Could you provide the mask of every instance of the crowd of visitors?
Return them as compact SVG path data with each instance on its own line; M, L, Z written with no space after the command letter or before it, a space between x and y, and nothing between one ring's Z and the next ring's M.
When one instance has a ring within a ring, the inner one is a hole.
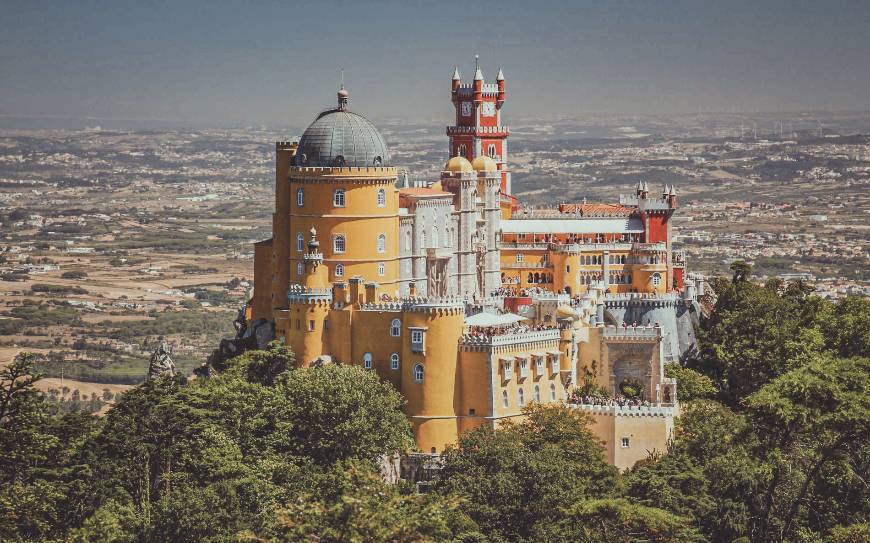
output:
M617 406L622 407L644 407L652 405L650 402L636 398L631 398L620 395L612 397L607 397L591 395L584 395L577 391L573 391L569 397L569 403L579 405Z

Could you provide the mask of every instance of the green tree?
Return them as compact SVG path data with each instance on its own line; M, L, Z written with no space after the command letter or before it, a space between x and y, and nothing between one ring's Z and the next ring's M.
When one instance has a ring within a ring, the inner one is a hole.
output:
M462 435L457 448L446 450L445 465L435 489L443 495L459 495L466 499L465 511L492 541L529 541L537 523L553 522L560 516L560 510L586 498L604 496L615 492L617 484L617 470L604 462L602 446L586 428L588 420L582 413L566 407L537 405L529 408L522 423L505 422L498 429L482 426Z
M685 519L663 510L632 503L624 499L602 499L581 501L563 510L556 521L551 523L539 523L536 527L535 541L549 542L606 543L618 541L641 543L692 543L703 540L697 531L687 526Z
M340 460L353 458L373 461L383 453L403 452L414 445L408 420L401 410L404 400L392 385L380 380L374 372L367 371L355 366L327 365L289 372L277 388L285 398L274 438L276 446L281 450L295 455L308 457L321 466L328 466Z
M711 399L716 396L717 390L712 379L706 375L692 369L683 367L678 363L670 363L665 366L665 375L669 378L676 378L678 385L678 399L683 402L701 399Z

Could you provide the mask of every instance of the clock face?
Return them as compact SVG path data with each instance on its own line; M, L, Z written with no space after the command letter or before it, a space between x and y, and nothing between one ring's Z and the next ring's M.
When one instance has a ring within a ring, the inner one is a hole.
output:
M482 115L487 116L491 116L495 115L495 104L492 102L484 102L481 107L481 111Z
M472 103L467 101L461 103L461 115L464 116L469 116L471 115L472 107Z

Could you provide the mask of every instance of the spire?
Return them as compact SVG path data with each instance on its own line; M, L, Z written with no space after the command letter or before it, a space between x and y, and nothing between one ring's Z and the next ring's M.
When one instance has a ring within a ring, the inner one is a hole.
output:
M670 189L669 196L676 196L676 192L675 187L674 185L671 185Z
M663 191L663 195L666 196L669 194L670 190L669 185L665 183Z
M454 66L454 71L452 79L454 81L459 81L460 79L460 73L458 69L458 66Z
M337 93L338 101L338 108L342 110L347 110L347 105L349 93L344 87L343 83Z
M482 72L479 66L479 55L475 55L475 72L474 81L478 81L478 80L482 81L484 79L483 76Z
M496 81L504 81L505 78L504 77L503 72L501 68L499 68L498 73L496 79Z
M648 187L648 183L645 181L643 181L643 191L648 192L649 188Z

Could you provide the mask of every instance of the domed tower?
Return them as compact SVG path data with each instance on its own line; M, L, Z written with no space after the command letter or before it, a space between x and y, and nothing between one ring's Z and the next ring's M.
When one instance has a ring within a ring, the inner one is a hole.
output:
M288 307L286 312L281 312L286 320L281 327L284 331L285 342L295 353L297 366L309 366L324 354L324 345L328 345L328 331L325 325L333 299L317 235L316 229L312 227L309 232L310 238L307 244L307 250L303 255L302 276L299 281L290 285L287 293Z
M302 135L287 174L292 203L289 207L291 248L289 256L291 272L290 283L299 283L305 266L304 257L306 233L313 227L318 233L327 281L342 281L354 276L377 282L382 292L393 295L398 288L399 271L398 266L398 194L396 187L397 170L391 164L390 154L382 135L368 119L348 109L348 92L343 86L338 92L338 106L322 112Z

